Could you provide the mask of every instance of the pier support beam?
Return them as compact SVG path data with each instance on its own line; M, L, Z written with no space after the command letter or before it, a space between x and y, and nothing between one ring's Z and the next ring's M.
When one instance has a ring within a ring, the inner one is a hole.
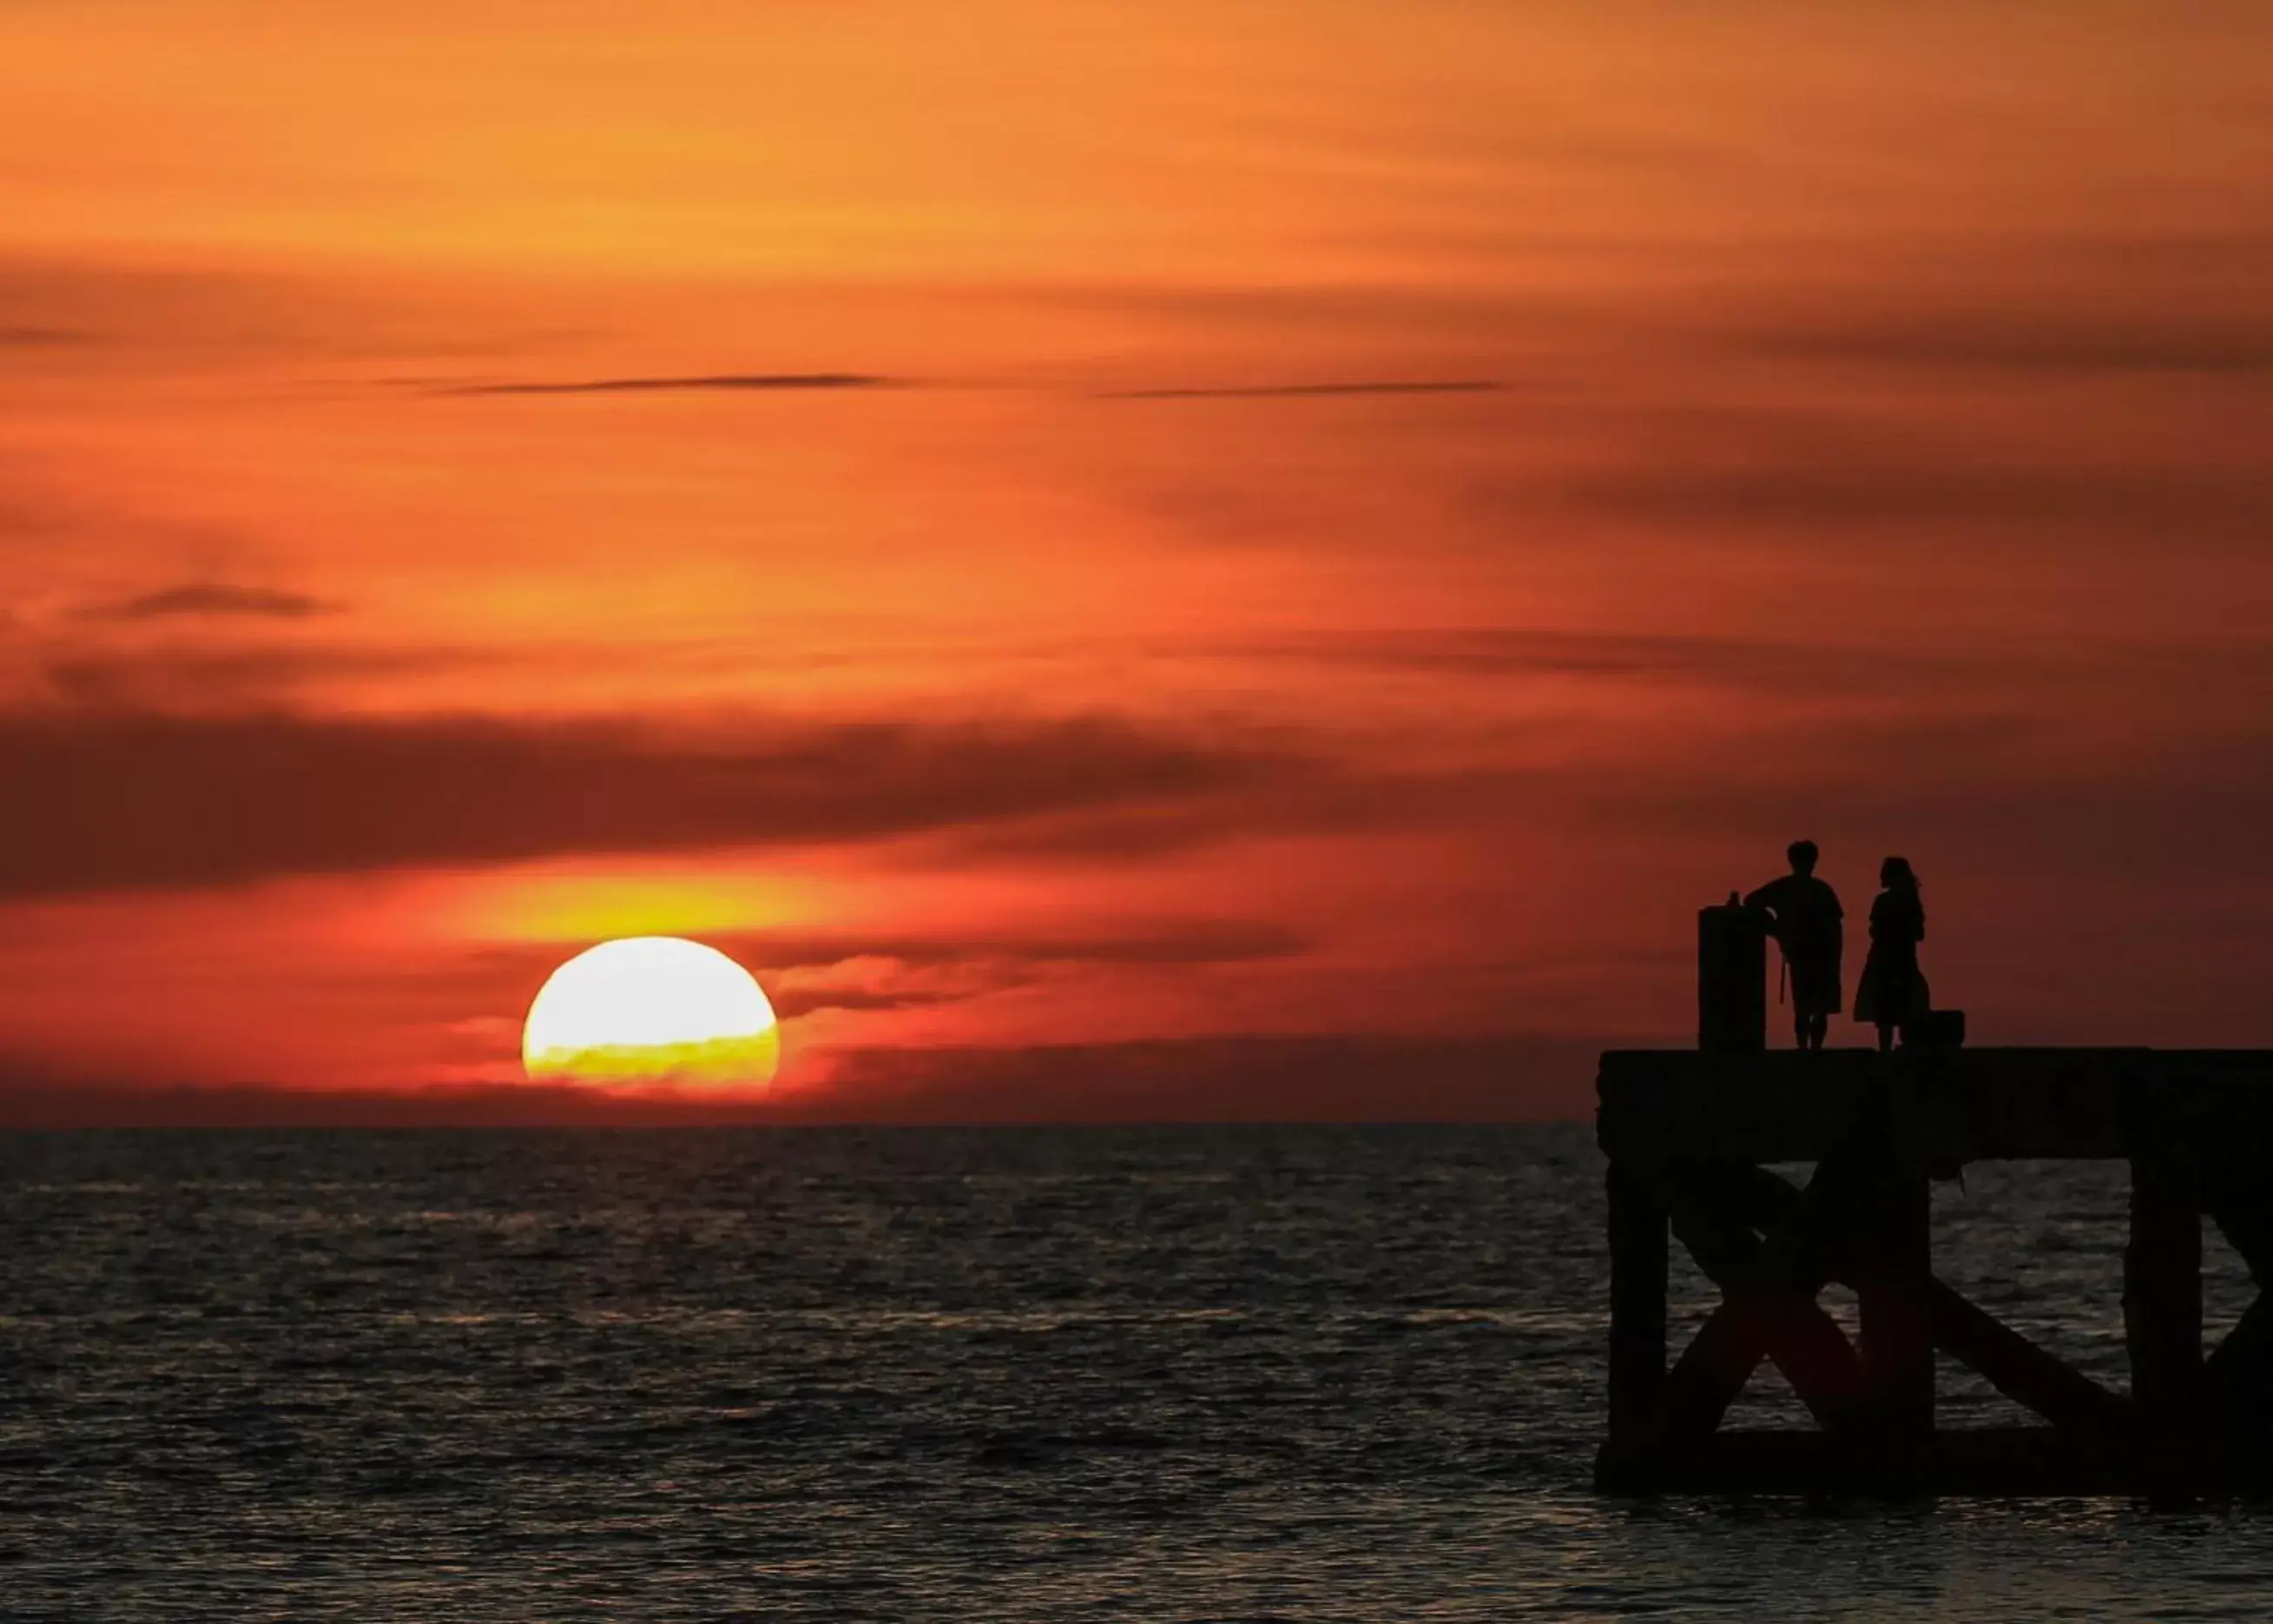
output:
M1872 1423L1881 1448L1894 1456L1924 1456L1934 1427L1935 1388L1930 1187L1924 1173L1890 1158L1870 1170L1867 1202L1861 1215L1854 1270L1859 1299L1861 1346Z
M1642 1460L1654 1452L1668 1366L1669 1223L1663 1199L1654 1181L1639 1176L1613 1159L1607 1172L1611 1305L1608 1380L1609 1416L1605 1476L1615 1475L1615 1462Z
M2131 1157L2131 1234L2125 1255L2124 1313L2134 1401L2148 1432L2167 1435L2192 1431L2199 1423L2203 1378L2201 1201L2194 1160L2174 1147L2155 1146Z

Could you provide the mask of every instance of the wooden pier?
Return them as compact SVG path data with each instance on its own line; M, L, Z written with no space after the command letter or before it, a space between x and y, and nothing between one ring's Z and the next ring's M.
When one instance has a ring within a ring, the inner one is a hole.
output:
M1607 1170L1611 1261L1609 1434L1598 1457L1597 1483L1611 1492L1712 1491L2179 1495L2273 1491L2273 1301L2261 1297L2214 1352L2202 1349L2202 1223L2216 1222L2262 1287L2273 1275L2273 1052L1968 1048L1763 1053L1740 1038L1735 1049L1609 1052L1601 1061L1598 1129ZM2128 1164L2130 1235L2122 1266L2129 1390L2105 1388L1969 1301L1933 1276L1929 1182L1987 1158L2115 1158ZM1966 1432L1935 1426L1936 1357L1968 1366L2043 1425ZM1814 1418L1814 1429L1741 1433L1721 1427L1729 1406L1762 1360L1774 1361ZM1722 1299L1684 1350L1669 1359L1667 1283L1671 1239L1685 1246ZM1859 1299L1859 1346L1816 1300L1834 1282ZM1787 1181L1767 1164L1813 1164L1804 1185ZM1707 986L1707 1035L1728 1026L1709 1007L1724 993Z

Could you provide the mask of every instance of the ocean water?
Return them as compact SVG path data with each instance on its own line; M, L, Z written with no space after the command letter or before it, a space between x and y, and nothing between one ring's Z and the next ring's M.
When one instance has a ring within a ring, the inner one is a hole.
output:
M1597 1498L1587 1483L1600 1422L1604 1280L1599 1162L1585 1128L1282 1128L1108 1130L48 1134L0 1140L0 1619L1474 1620L1547 1618L2262 1618L2273 1613L2273 1514L2243 1507L2168 1513L2119 1501L1850 1505ZM1937 1192L1938 1264L1952 1283L2112 1380L2119 1380L2120 1177L2112 1167L2014 1164ZM2213 1319L2231 1319L2249 1289L2224 1253L2213 1258ZM1944 1404L1952 1419L1990 1419L1999 1401L1950 1378ZM1706 1286L1682 1276L1682 1318L1702 1315ZM1767 1389L1746 1401L1754 1419L1790 1407Z

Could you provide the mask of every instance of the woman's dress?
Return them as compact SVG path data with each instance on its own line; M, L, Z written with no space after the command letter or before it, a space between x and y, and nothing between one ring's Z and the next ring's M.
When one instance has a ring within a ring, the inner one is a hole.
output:
M1917 947L1924 934L1924 915L1921 900L1915 890L1888 889L1874 899L1869 918L1870 949L1857 993L1855 1013L1857 1021L1898 1026L1924 1013L1929 1007L1926 984L1918 964Z

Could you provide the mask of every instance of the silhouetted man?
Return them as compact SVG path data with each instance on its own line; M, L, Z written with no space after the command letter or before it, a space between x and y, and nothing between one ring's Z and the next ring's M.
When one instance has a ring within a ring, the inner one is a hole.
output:
M1769 933L1779 943L1788 970L1797 1043L1802 1050L1819 1050L1825 1045L1828 1017L1842 1009L1843 911L1833 887L1814 875L1819 851L1813 842L1801 839L1786 849L1792 872L1752 892L1744 899L1746 906L1769 915Z

